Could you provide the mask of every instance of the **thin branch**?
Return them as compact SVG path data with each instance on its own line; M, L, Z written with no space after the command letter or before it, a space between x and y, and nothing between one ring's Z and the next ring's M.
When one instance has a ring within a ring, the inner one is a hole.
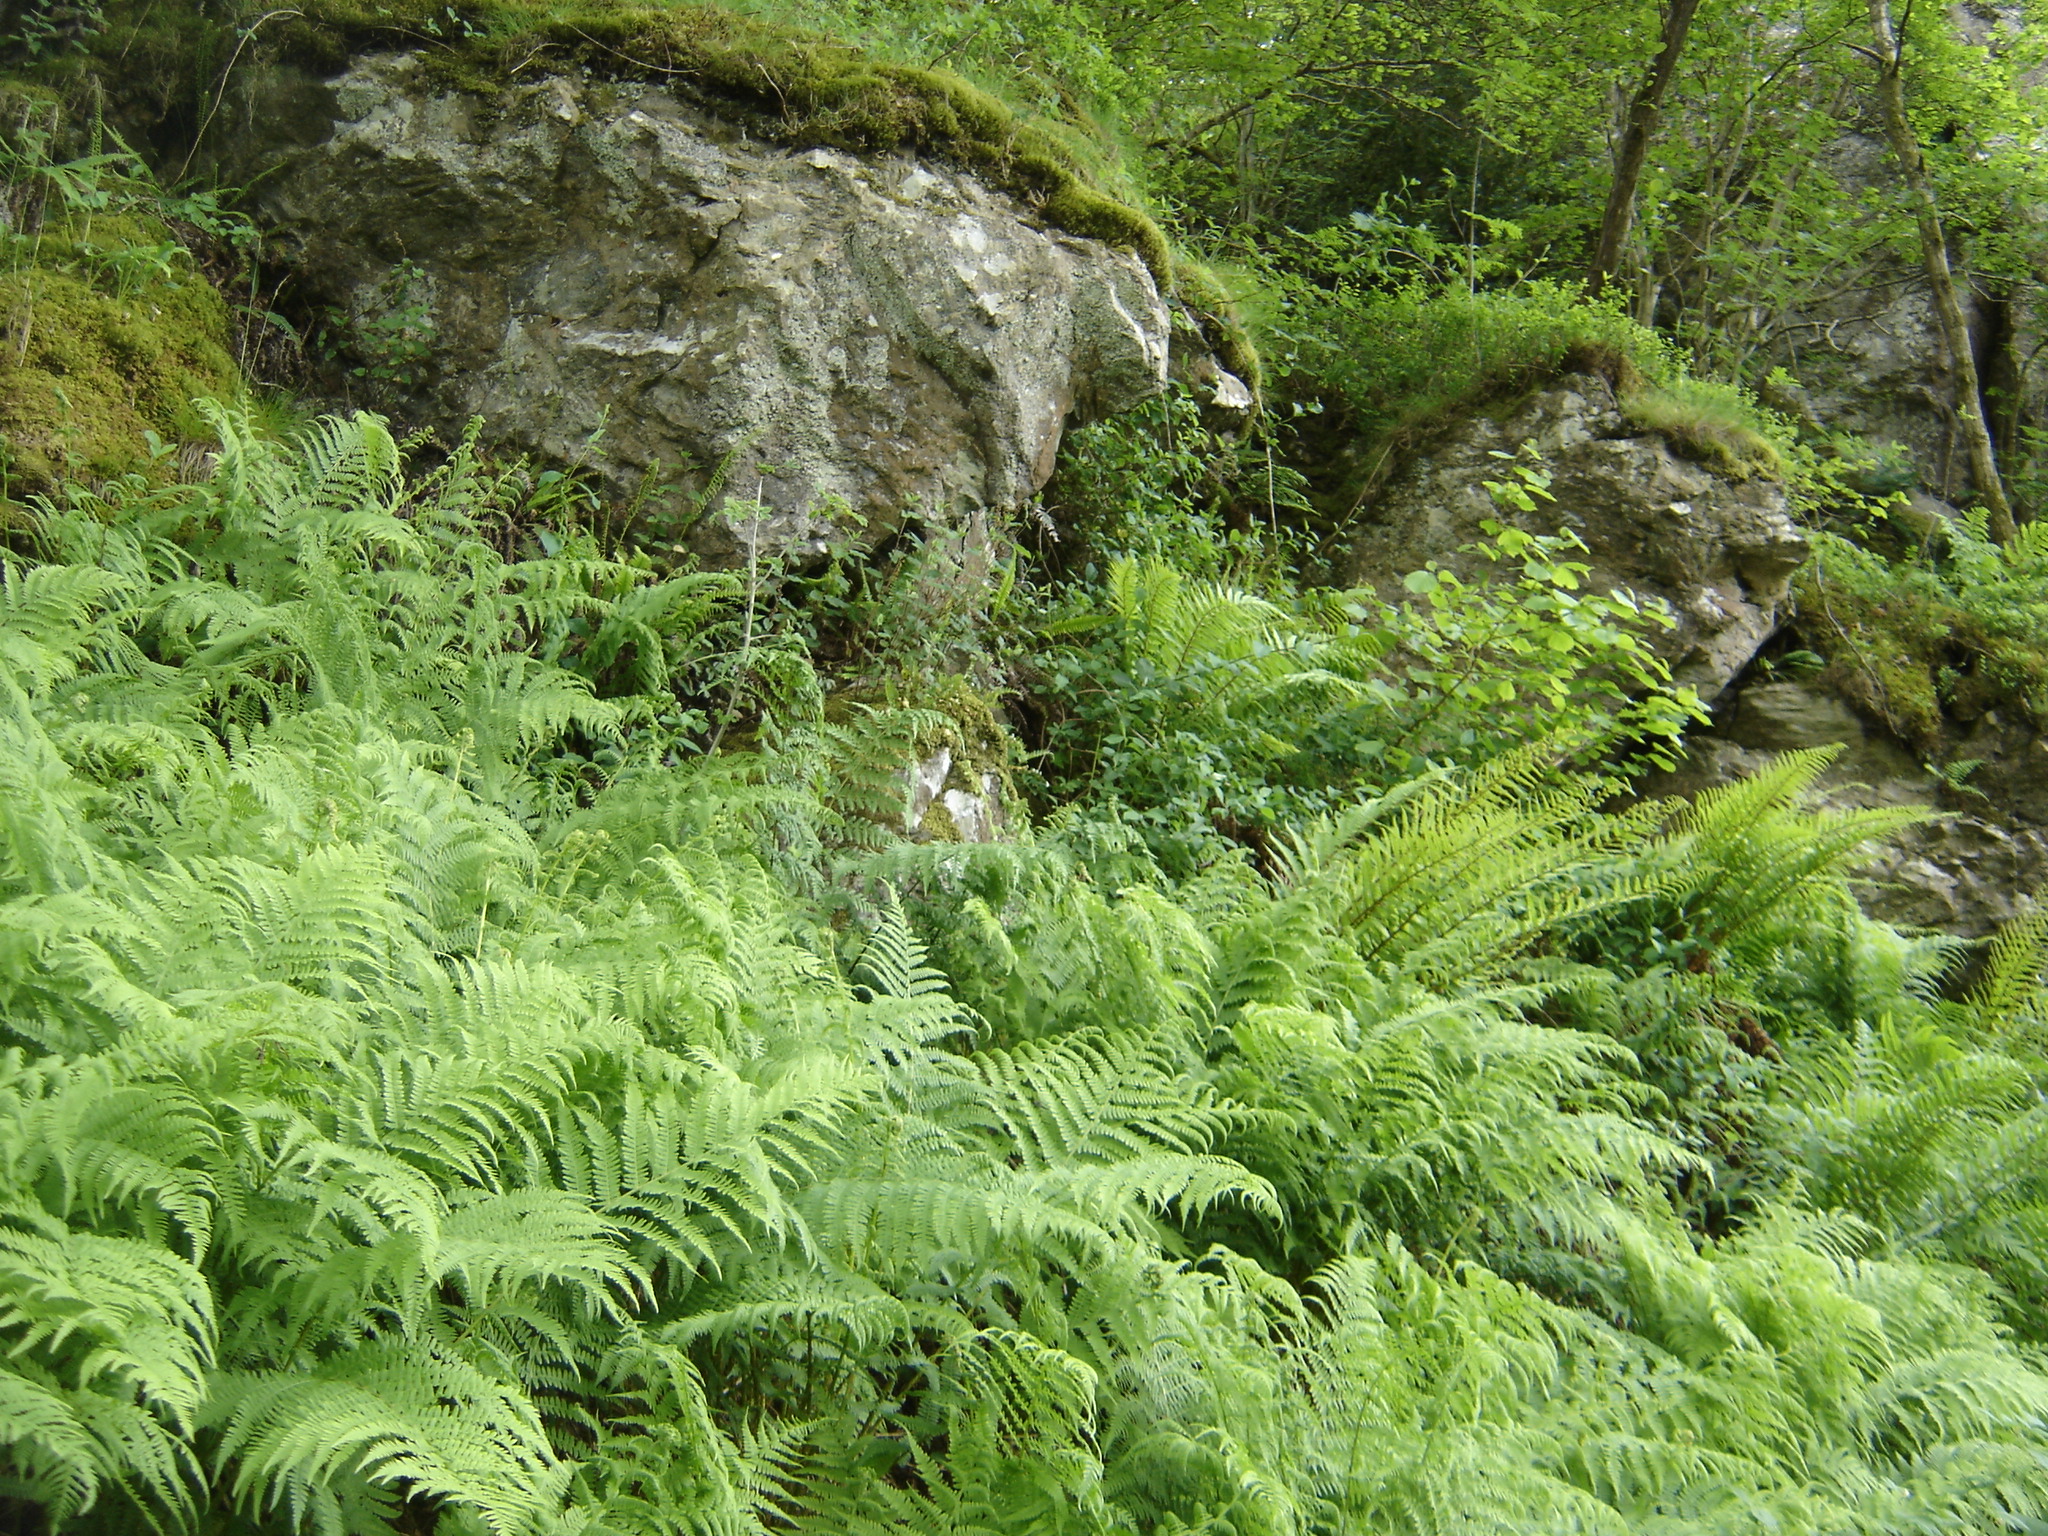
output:
M1409 61L1367 58L1322 65L1306 64L1281 79L1239 100L1190 129L1148 141L1146 147L1158 150L1182 146L1239 117L1245 109L1284 91L1301 80L1355 74L1371 69L1410 70L1451 66L1452 60L1427 58Z

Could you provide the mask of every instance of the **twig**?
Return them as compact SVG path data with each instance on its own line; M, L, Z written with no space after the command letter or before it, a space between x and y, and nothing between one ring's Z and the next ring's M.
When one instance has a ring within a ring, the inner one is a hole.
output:
M672 76L687 76L698 72L685 68L659 65L635 57L608 45L577 28L572 28L581 39L595 47L636 67L660 74ZM526 62L531 62L531 54Z
M1168 148L1196 140L1240 115L1245 109L1283 91L1301 80L1358 73L1369 69L1412 70L1451 65L1452 61L1434 58L1407 60L1369 58L1324 65L1310 64L1301 67L1288 76L1242 99L1192 128L1175 135L1161 137L1148 142L1146 147L1156 149Z
M297 9L272 11L259 18L244 32L228 62L217 79L212 103L194 138L175 180L182 181L189 170L193 159L224 98L226 83L243 50L253 38L260 27L270 20L286 17L301 17L305 14Z

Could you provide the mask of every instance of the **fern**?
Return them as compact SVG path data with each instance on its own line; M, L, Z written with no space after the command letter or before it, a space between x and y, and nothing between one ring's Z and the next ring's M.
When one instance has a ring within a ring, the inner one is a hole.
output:
M1592 785L1549 786L1541 752L1527 750L1506 755L1478 772L1470 784L1420 781L1299 834L1279 863L1278 879L1297 906L1313 907L1347 933L1367 965L1393 965L1424 979L1495 978L1542 936L1585 914L1641 898L1661 877L1627 871L1616 856L1640 838L1647 816L1599 817L1591 814Z
M2048 1385L2025 1347L2042 1297L2037 932L2003 940L1974 999L1938 1002L1926 949L1811 914L1842 912L1841 860L1880 823L1800 812L1805 758L1660 830L1661 808L1607 816L1530 752L1465 777L1424 776L1171 884L1133 833L1083 809L1002 848L892 841L906 761L932 720L884 711L827 722L805 657L738 645L727 578L650 579L576 537L548 558L507 554L518 480L464 444L424 478L373 418L333 419L285 446L216 408L221 454L197 485L116 484L42 508L34 548L0 562L0 1499L63 1532L197 1529L542 1533L1412 1531L1999 1528L2039 1517ZM1688 1230L1673 1193L1711 1165L1675 1137L1629 1051L1588 1027L1599 987L1633 1005L1754 995L1783 1033L1772 1114L1751 1117L1747 1203L1723 1231ZM1366 657L1307 645L1264 600L1132 570L1116 590L1133 664L1191 669L1250 730L1362 684ZM1684 984L1588 947L1637 930L1713 948ZM706 696L764 713L754 749L703 757ZM1851 985L1793 993L1824 938Z
M1682 859L1688 887L1677 903L1676 922L1700 943L1713 949L1738 948L1753 940L1767 942L1768 923L1789 904L1824 886L1857 848L1923 818L1925 813L1912 808L1796 813L1798 800L1841 749L1822 748L1786 754L1749 779L1706 792L1680 818L1667 856L1676 864Z

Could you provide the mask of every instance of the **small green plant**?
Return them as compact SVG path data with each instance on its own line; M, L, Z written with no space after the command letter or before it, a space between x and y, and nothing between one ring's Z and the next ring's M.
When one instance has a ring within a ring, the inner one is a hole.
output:
M1967 782L1970 776L1984 765L1985 759L1956 759L1943 764L1924 764L1925 771L1940 781L1950 792L1959 795L1967 794L1988 802L1989 797L1984 791Z
M1821 447L1826 456L1841 463L1844 485L1858 495L1879 501L1913 489L1919 481L1919 471L1910 452L1895 442L1873 442L1853 434L1832 434Z
M176 282L181 271L190 267L190 254L175 238L155 242L141 242L102 247L82 242L75 248L77 259L89 270L104 274L117 298L133 298L152 286Z
M8 31L0 34L0 47L12 46L34 60L88 48L94 39L106 30L108 21L106 5L97 0L18 0L7 8Z
M329 308L322 340L328 349L343 356L348 377L401 392L413 391L428 381L438 334L433 305L433 289L428 273L409 257L400 261L350 309Z
M436 38L447 36L471 40L486 37L487 33L478 27L467 17L461 14L452 6L444 6L439 15L430 13L421 18L417 24L421 30Z
M1827 658L1814 650L1801 648L1787 651L1781 654L1761 656L1754 664L1757 673L1766 681L1808 682L1820 676L1827 668Z
M1298 528L1312 512L1301 471L1277 456L1271 421L1248 433L1206 425L1195 391L1179 383L1131 410L1070 432L1056 474L1043 493L1044 517L1035 540L1030 526L1023 530L1024 541L1040 543L1042 563L1058 574L1079 574L1088 564L1121 555L1160 558L1191 574L1215 576L1231 570L1239 579L1266 579L1284 571L1287 561L1300 555Z

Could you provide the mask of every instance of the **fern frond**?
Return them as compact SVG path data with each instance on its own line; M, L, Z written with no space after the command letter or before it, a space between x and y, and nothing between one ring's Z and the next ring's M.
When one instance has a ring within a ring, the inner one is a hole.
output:
M334 1357L309 1372L223 1376L216 1383L210 1412L219 1426L218 1469L232 1469L231 1485L237 1501L258 1514L303 1502L310 1488L355 1480L387 1496L446 1500L472 1508L495 1536L532 1530L561 1503L569 1473L554 1457L531 1405L460 1358L441 1350L389 1343L367 1345Z
M1841 749L1819 748L1785 754L1749 778L1703 793L1679 819L1668 850L1675 866L1685 870L1687 885L1678 903L1681 920L1701 941L1718 948L1741 944L1788 904L1838 873L1856 849L1925 818L1926 813L1910 807L1847 811L1801 812L1798 802Z

